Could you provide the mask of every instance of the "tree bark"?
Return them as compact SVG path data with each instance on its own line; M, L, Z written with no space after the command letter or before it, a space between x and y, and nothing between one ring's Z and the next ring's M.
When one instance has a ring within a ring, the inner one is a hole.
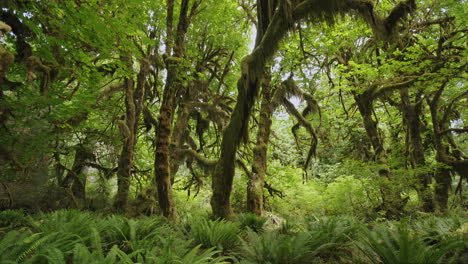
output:
M163 215L169 219L176 219L177 217L175 206L175 202L173 197L172 188L171 175L169 161L171 155L169 145L170 141L175 108L176 86L176 69L177 65L170 65L164 91L162 104L160 110L160 116L158 121L156 142L155 163L155 181L157 185L158 193L158 200Z
M172 127L177 100L176 99L184 88L180 81L180 64L185 52L185 37L190 21L190 16L188 12L189 4L189 0L182 0L180 6L179 21L177 27L176 39L172 42L174 1L167 0L167 14L166 22L168 37L166 41L166 62L167 75L160 112L159 120L157 130L155 158L155 175L154 182L156 183L158 191L158 200L163 215L167 218L174 221L178 218L176 211L172 188L170 160L171 157L170 150ZM192 6L192 11L197 8L196 1ZM171 46L175 52L173 58L171 55Z
M449 166L451 158L449 152L448 146L445 145L443 141L443 134L440 132L445 130L446 126L439 116L439 106L440 98L448 82L444 82L436 92L431 101L428 97L427 100L430 109L433 126L434 142L436 153L436 161ZM441 213L445 213L447 206L450 186L452 181L449 168L440 167L436 169L435 176L436 186L434 191L434 195L436 210Z
M120 124L119 124L122 136L122 149L119 157L117 175L117 184L118 188L114 203L115 210L119 212L126 212L128 205L128 199L131 180L131 171L134 155L134 148L136 141L135 127L137 120L135 109L134 92L134 82L130 79L125 79L125 100L126 112L124 120L119 120Z
M409 153L412 167L416 170L416 189L422 206L422 210L426 212L434 212L434 201L429 186L431 182L431 175L427 172L417 170L420 169L424 169L426 165L424 153L424 148L421 136L421 123L420 116L422 115L421 102L411 103L409 95L408 88L404 88L400 90L401 100L401 110L407 130L409 141Z
M267 169L267 152L272 122L271 118L273 110L271 103L271 95L270 78L265 78L262 87L262 100L261 104L260 117L257 134L257 143L253 150L253 159L252 172L249 176L249 180L247 188L247 210L255 215L262 216L265 214L263 196L263 190L265 182L265 177Z
M437 168L435 174L435 179L436 183L434 193L435 198L436 208L439 213L445 213L447 209L448 205L448 202L449 192L452 181L450 173L450 170L446 168Z
M64 188L70 188L78 207L82 208L84 206L86 199L86 191L85 193L87 179L86 175L83 174L87 161L94 155L89 152L83 144L76 145L76 151L74 161L71 170L69 170L66 176L60 185Z
M132 79L125 79L125 101L126 111L124 120L117 121L121 132L123 145L121 153L119 158L117 174L118 180L118 188L114 203L114 208L120 212L126 212L128 208L128 199L131 180L131 171L133 164L134 152L137 141L138 126L143 107L143 104L146 87L146 77L149 73L150 67L149 63L145 57L140 60L140 69L137 78L136 86ZM131 65L131 60L127 58L124 59L128 61L128 65Z
M191 108L189 105L189 100L188 96L184 96L183 102L179 105L179 108L177 114L177 120L176 120L172 134L170 146L170 152L171 156L170 161L171 182L174 182L174 179L177 172L181 163L181 152L179 151L181 147L184 143L185 135L186 137L188 123L190 118L190 114Z
M402 199L400 193L396 188L395 184L396 184L395 180L387 164L387 158L382 138L378 130L378 122L373 120L372 115L374 111L373 104L373 99L371 95L372 90L359 94L353 94L358 107L359 111L363 119L363 123L368 137L371 142L374 152L374 159L380 167L378 172L380 177L380 189L382 196L382 203L379 209L385 211L388 218L397 218L400 214L401 210L404 206L406 201Z

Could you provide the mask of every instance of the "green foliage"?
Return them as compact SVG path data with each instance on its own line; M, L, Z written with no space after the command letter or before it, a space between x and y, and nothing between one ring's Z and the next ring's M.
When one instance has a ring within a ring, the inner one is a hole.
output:
M220 220L211 221L189 215L208 212L210 191L204 183L210 172L208 168L199 169L191 157L184 157L187 165L179 171L174 187L187 190L188 181L201 188L198 198L186 202L186 196L176 190L174 195L181 213L189 223L185 234L159 217L132 219L117 215L105 216L74 210L65 210L25 217L22 211L0 211L0 259L2 263L221 263L232 260L220 255L235 254L243 228L248 230L239 257L243 263L304 263L341 260L346 256L373 263L438 262L463 262L462 239L466 239L466 217L461 219L433 217L406 220L408 224L395 226L386 222L369 229L357 229L356 219L343 217L321 217L351 215L368 220L378 218L376 210L382 201L382 187L388 187L412 198L404 210L419 211L416 187L418 173L431 174L441 167L459 175L458 166L448 166L456 160L461 164L466 160L467 134L448 131L453 128L466 129L466 45L467 3L455 0L437 1L422 0L411 15L401 20L393 39L384 41L372 32L373 28L353 14L340 17L333 27L299 22L280 44L280 49L264 71L271 73L271 87L274 91L289 74L308 97L312 95L320 106L320 114L304 114L305 121L312 124L318 140L317 154L308 168L303 168L311 137L300 127L294 139L290 128L298 123L280 106L273 115L272 136L269 143L267 183L285 196L276 198L274 189L265 190L265 209L288 219L277 231L269 232L264 229L265 219L248 214L241 214L237 223ZM89 206L96 209L111 205L109 200L116 188L114 175L122 142L114 122L125 112L125 97L120 84L137 80L143 58L151 63L151 73L144 77L144 103L155 117L165 93L161 88L167 81L168 64L164 64L164 48L171 48L170 36L184 41L184 58L177 59L179 88L175 107L191 106L190 120L180 145L193 148L208 158L218 158L222 132L231 114L240 73L239 60L247 54L255 1L189 0L190 24L178 26L181 1L175 1L173 27L178 32L167 32L166 18L168 14L164 1L143 0L87 1L8 1L0 11L2 17L13 13L20 25L13 34L0 32L0 48L18 56L8 69L0 67L0 181L28 181L35 183L61 183L75 163L76 146L87 144L93 157L86 160L82 176L87 177L86 196L99 199L104 206ZM153 181L154 151L154 133L138 128L132 176L131 192ZM403 107L402 88L408 89L409 104L420 111L417 115L421 122L419 133L424 147L422 165L415 166L411 136ZM369 127L376 128L385 153L385 161L396 181L384 186L377 173L376 148L368 131ZM236 212L245 212L246 177L235 177L231 201ZM29 70L25 58L19 58L23 44L31 47L32 55L50 70ZM365 95L372 110L372 122L363 125L361 106L356 105L356 98ZM372 1L379 16L386 16L395 5L395 0ZM245 146L236 154L248 164L252 162L251 145L247 139ZM348 244L357 234L360 238L356 243L364 259L354 253ZM300 113L304 107L304 98L288 97ZM13 195L26 196L20 192L9 193L5 186L2 200L12 200ZM440 149L447 149L448 162L442 163ZM41 91L47 79L51 82L47 93ZM427 189L431 193L437 184L432 183ZM205 123L193 118L198 113ZM176 112L174 123L182 115ZM186 36L177 35L186 30Z
M257 216L254 214L248 213L244 213L246 214L240 214L237 219L240 224L240 228L244 230L248 228L249 229L255 232L262 232L264 228L264 226L267 220L266 218Z
M243 263L289 263L293 264L298 263L314 263L320 259L325 259L330 260L349 253L351 237L353 237L358 226L356 220L352 218L334 217L317 219L306 223L306 228L301 229L297 225L285 224L289 227L282 226L281 230L259 234L248 230L246 239L242 241L242 248L241 255L243 258Z
M428 243L434 242L441 241L450 237L452 233L461 228L465 222L464 218L454 217L437 217L433 215L419 219L416 219L412 221L408 220L408 224L411 226L414 231L420 235L422 239Z
M359 249L365 254L371 263L438 263L454 263L460 259L459 253L468 246L467 242L459 237L451 237L431 244L425 237L411 231L409 226L402 224L398 226L392 226L385 228L378 226L373 230L364 229L360 232L362 236L361 241L363 242L357 244Z
M43 213L28 217L30 228L24 228L3 233L0 232L0 263L64 263L70 261L74 263L125 263L190 264L194 263L207 264L228 263L229 256L220 256L221 251L211 248L200 250L201 245L192 248L193 241L189 240L176 230L172 229L164 218L158 217L149 217L136 220L114 215L103 217L95 214L73 210L63 210L50 213ZM227 249L230 245L221 239L217 243ZM217 222L219 231L219 225L228 226L233 223ZM231 238L237 239L237 233Z
M349 217L323 217L306 222L306 229L308 233L313 239L313 243L309 246L315 250L320 250L321 254L324 253L337 253L336 251L341 247L346 247L351 238L354 236L359 226L358 222L355 218ZM329 250L328 248L331 248L331 252L325 252Z
M162 217L147 217L139 219L130 219L116 215L105 216L73 210L63 210L50 213L44 213L26 217L29 223L21 226L11 226L15 230L0 231L0 263L99 263L193 264L242 263L246 264L315 263L341 263L349 261L356 263L462 263L466 258L466 224L463 216L445 218L433 216L427 216L423 218L406 218L399 222L370 222L365 224L352 217L310 217L303 221L286 221L283 228L276 230L266 230L257 233L248 227L246 233L240 233L239 223L218 220L212 221L199 217L186 219L192 223L188 226L188 237L172 227Z
M240 232L240 229L237 223L231 222L224 220L208 220L205 218L197 218L193 219L190 227L190 233L195 243L203 245L206 248L210 248L215 247L219 250L226 252L233 250L238 246L239 242L238 236Z
M348 176L343 176L328 184L323 194L323 198L328 206L325 209L328 214L343 214L345 211L352 215L363 216L369 216L365 214L371 214L373 208L377 207L378 201L375 194L378 192L377 184L371 179L367 179L362 177Z
M324 170L321 179L312 179L304 184L299 183L292 189L285 189L285 198L281 199L277 197L271 199L268 204L272 211L278 212L282 215L288 216L293 215L297 218L302 218L307 216L311 212L315 215L352 215L364 218L375 218L374 208L376 208L380 202L379 198L378 183L374 178L368 178L367 175L347 175L343 173L343 165L338 164L334 166L328 166L326 169L327 175ZM353 170L358 168L348 168L349 171ZM334 179L327 176L333 175ZM295 177L300 178L297 174Z
M281 234L277 232L271 232L263 234L258 234L252 231L248 231L246 240L242 240L242 251L241 255L243 258L243 263L268 263L275 264L288 263L292 264L309 263L313 258L313 257L308 246L309 238L307 234L302 233L291 235Z
M221 252L212 248L200 252L201 244L184 253L182 252L170 252L173 254L167 254L164 256L160 256L155 258L155 264L173 264L177 263L186 264L212 264L225 263L229 263L230 257L221 256L215 257ZM149 261L144 263L150 263ZM183 253L179 255L178 253Z
M4 210L0 212L0 227L10 227L17 228L17 227L26 225L28 223L28 219L25 214L23 210Z

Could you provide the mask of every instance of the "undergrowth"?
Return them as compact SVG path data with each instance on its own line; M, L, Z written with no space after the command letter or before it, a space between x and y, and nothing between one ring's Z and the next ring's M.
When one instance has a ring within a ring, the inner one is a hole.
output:
M264 229L265 219L250 215L240 215L236 221L211 220L207 217L191 217L184 219L185 223L172 224L157 216L133 219L117 215L102 216L98 214L73 210L64 210L27 216L23 211L0 211L0 263L100 263L140 263L176 264L230 263L253 264L354 263L468 263L467 225L462 217L443 217L431 216L403 219L399 222L393 221L372 222L364 223L353 217L336 216L332 217L310 217L299 222L289 221L275 229Z

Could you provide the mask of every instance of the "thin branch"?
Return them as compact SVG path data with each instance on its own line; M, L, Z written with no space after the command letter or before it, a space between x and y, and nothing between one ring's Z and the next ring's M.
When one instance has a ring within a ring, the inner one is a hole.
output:
M468 128L464 127L466 128L453 128L442 130L444 131L439 132L439 135L443 135L451 132L455 132L459 134L464 133L468 133Z

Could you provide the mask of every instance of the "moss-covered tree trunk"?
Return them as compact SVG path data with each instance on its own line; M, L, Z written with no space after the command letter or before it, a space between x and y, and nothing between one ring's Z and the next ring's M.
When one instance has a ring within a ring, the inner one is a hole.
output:
M422 114L422 102L418 102L412 103L409 96L408 88L404 88L400 90L401 100L401 111L403 115L404 122L407 129L410 159L412 168L416 170L416 190L418 193L419 198L422 204L423 211L428 212L434 211L434 201L429 185L431 182L431 176L425 169L426 163L424 153L424 148L421 136L421 122L420 117Z
M256 98L266 63L274 54L277 50L280 41L295 23L306 17L316 21L331 20L333 16L340 12L345 12L351 9L364 10L361 2L351 1L329 1L309 0L298 3L294 1L275 1L257 0L257 13L266 14L272 14L270 22L261 38L256 40L257 45L250 55L244 57L241 63L241 75L237 83L238 95L235 107L229 123L223 132L223 136L221 146L221 154L218 162L215 167L212 177L212 183L213 195L211 199L211 204L214 216L222 218L230 218L232 213L230 198L234 174L236 153L238 147L240 143L247 131L251 110ZM273 6L275 2L278 6Z
M435 172L435 176L434 176L436 183L434 193L434 197L435 201L436 209L438 212L442 213L446 212L448 206L448 202L449 192L452 181L450 173L450 170L446 168L437 168Z
M157 135L155 145L156 149L155 156L155 179L158 191L158 199L161 210L164 216L170 219L173 219L177 217L172 190L171 174L169 161L170 161L170 145L173 117L174 119L176 90L176 69L177 65L171 64L169 68L168 74L164 91L162 104L161 106L157 129Z
M177 119L175 123L174 128L171 139L170 149L171 155L170 163L171 169L170 168L171 174L171 181L174 182L174 178L179 168L181 161L181 152L179 151L184 141L187 132L187 128L190 117L190 111L191 109L189 105L189 100L188 96L184 96L183 103L179 104L179 108L177 112Z
M71 193L69 188L65 188L53 185L46 185L29 182L0 182L0 210L13 209L23 209L35 211L41 211L56 210L66 208L76 208L77 204L76 201Z
M181 0L179 18L174 41L173 38L173 23L174 1L168 0L166 3L167 10L166 25L167 29L166 50L166 58L165 62L167 71L167 76L164 89L157 129L155 160L155 181L158 191L158 200L163 215L169 219L176 220L177 216L172 190L171 171L170 161L171 157L171 141L172 125L177 104L176 98L181 94L184 88L181 82L181 74L183 74L180 63L184 57L185 51L185 36L190 23L191 16L194 15L199 2L195 1L192 5L189 12L189 0ZM170 52L173 46L173 54Z
M260 116L257 134L257 143L253 150L253 161L251 173L248 175L249 179L247 186L247 210L255 215L264 216L263 190L265 183L265 177L267 169L267 152L272 123L271 119L273 108L271 101L272 97L271 92L271 75L269 70L262 82L262 98L259 116ZM270 23L275 7L273 2L266 0L261 0L256 3L259 5L257 15L257 31L255 47L259 45Z
M360 94L355 93L354 98L358 106L359 111L362 117L366 133L372 145L374 152L374 160L379 164L380 188L382 199L382 203L379 209L385 211L387 217L394 218L399 216L405 203L402 199L397 187L396 182L387 164L387 158L382 137L379 132L378 126L378 122L373 119L372 116L374 112L373 99L371 95L371 91L367 91Z
M64 179L60 184L61 187L70 189L73 195L78 207L83 207L85 203L86 199L86 191L85 193L87 178L83 172L86 166L86 162L93 158L93 153L88 150L86 145L80 144L76 146L76 150L74 160L72 167L68 172Z
M428 97L427 100L430 109L433 128L434 143L436 151L436 161L442 164L449 166L450 157L448 145L444 144L442 132L446 126L440 117L439 108L440 98L444 89L445 89L446 83L444 83L436 92L431 101ZM445 167L438 167L435 172L435 177L434 177L436 184L434 192L434 197L436 210L441 213L446 212L449 194L449 191L452 181L449 168Z
M259 216L263 216L265 212L264 211L263 190L265 182L265 177L267 169L267 152L272 122L271 118L273 110L271 103L271 95L270 78L265 78L262 87L262 98L257 135L257 143L253 150L253 160L252 171L249 177L247 189L247 210L250 212Z
M136 136L134 132L136 124L136 119L134 95L134 81L126 78L124 87L125 91L125 101L126 111L124 120L119 120L119 127L122 138L122 149L118 160L117 181L117 187L118 187L114 202L114 207L116 211L123 212L127 211L129 191L131 180L131 172L134 155L134 148L136 141Z
M114 203L114 208L120 212L127 212L129 191L131 182L131 172L133 165L134 154L137 138L138 126L142 110L146 86L146 76L148 75L150 67L148 60L144 58L140 60L140 70L137 76L136 86L132 79L125 79L125 83L124 87L125 91L125 103L126 111L124 116L124 120L118 120L117 124L119 127L122 138L122 149L119 157L117 175L118 179L117 183L118 187Z

